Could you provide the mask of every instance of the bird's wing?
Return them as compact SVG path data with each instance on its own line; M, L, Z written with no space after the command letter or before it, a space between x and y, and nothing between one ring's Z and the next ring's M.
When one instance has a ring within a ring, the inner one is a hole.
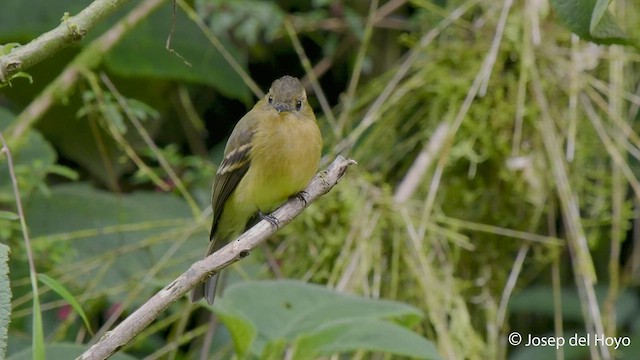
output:
M224 206L229 197L235 189L248 170L250 165L250 161L251 141L253 136L255 116L250 112L242 118L232 133L225 149L225 155L217 171L213 186L212 195L213 221L210 234L210 240L212 240L219 224Z

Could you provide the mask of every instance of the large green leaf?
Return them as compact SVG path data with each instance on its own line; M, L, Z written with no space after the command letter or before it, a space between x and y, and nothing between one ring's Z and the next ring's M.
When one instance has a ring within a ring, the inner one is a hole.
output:
M307 336L302 336L296 341L295 350L293 358L300 359L314 358L320 355L330 355L336 353L352 352L361 349L388 353L422 359L437 359L441 358L433 344L429 341L404 327L385 321L374 319L348 319L343 321L339 321L328 324L312 334Z
M188 225L192 223L190 211L186 203L173 194L146 192L117 195L96 189L85 183L73 183L52 187L50 196L39 195L32 197L26 207L29 216L28 220L34 239L34 244L45 243L58 239L69 239L75 254L66 254L65 264L70 266L82 262L110 265L100 284L100 289L106 289L143 277L159 260L174 242L181 240L181 232L171 235L171 231L182 225ZM82 285L94 279L99 268L94 266L92 271L80 271L75 277ZM174 256L179 259L189 250L189 246L181 246ZM183 262L173 265L182 270L192 259L184 258ZM201 233L195 233L199 241L206 236Z
M240 359L247 355L249 349L256 336L256 326L248 319L247 319L241 314L236 313L230 309L218 311L218 317L226 326L233 340L236 353Z
M46 355L47 360L67 360L76 358L89 349L89 345L83 345L68 343L54 343L46 346ZM32 360L32 353L31 349L26 349L10 356L7 360ZM119 352L110 357L111 360L136 360L135 357Z
M622 44L627 45L634 44L620 28L616 22L613 16L606 8L605 1L601 0L551 0L551 3L561 21L566 24L570 30L582 38L589 41L600 44Z
M9 269L8 265L9 247L3 244L0 244L0 359L6 358L7 344L7 337L10 320L11 310L11 298L12 294L8 275Z
M75 14L91 3L93 0L30 0L28 3L20 0L4 0L2 3L2 17L0 23L0 43L7 41L25 41L35 38L41 34L59 25L62 17L65 12Z
M182 11L177 11L175 31L172 37L172 46L191 66L186 65L182 59L166 50L165 44L171 28L172 10L171 6L164 6L150 16L123 39L108 55L106 59L106 66L115 73L127 77L144 77L183 81L208 85L212 86L226 96L248 102L251 98L251 94L240 77L222 56L205 37L197 26L187 18ZM241 64L246 63L246 59L232 44L221 39L224 45Z
M269 343L285 340L291 343L299 340L299 350L305 353L324 354L362 349L402 354L423 354L429 358L437 358L435 351L429 342L403 327L390 322L391 319L407 326L413 325L420 321L422 314L418 309L402 303L390 301L369 299L332 291L324 287L295 281L282 280L278 281L246 282L230 287L214 307L227 327L232 328L238 327L228 320L239 317L252 322L257 330L257 335L251 347L251 353L257 356L262 353ZM404 345L409 347L402 352L398 348L375 337L384 333L388 338L405 337ZM368 342L362 339L370 336L378 341ZM408 333L412 333L411 339L404 336Z

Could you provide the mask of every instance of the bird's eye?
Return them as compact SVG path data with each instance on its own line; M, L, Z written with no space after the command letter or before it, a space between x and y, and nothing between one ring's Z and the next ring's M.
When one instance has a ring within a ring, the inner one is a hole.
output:
M274 96L270 95L268 97L268 103L271 104L273 103L273 97Z
M296 109L299 110L301 109L302 105L302 101L298 100L296 103Z

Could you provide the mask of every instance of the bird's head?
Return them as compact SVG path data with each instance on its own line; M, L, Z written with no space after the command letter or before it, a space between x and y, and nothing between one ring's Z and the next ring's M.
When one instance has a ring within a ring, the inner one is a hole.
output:
M308 107L306 91L298 79L291 76L283 76L273 82L270 89L265 98L268 105L270 106L280 113L285 112L302 111L306 105Z

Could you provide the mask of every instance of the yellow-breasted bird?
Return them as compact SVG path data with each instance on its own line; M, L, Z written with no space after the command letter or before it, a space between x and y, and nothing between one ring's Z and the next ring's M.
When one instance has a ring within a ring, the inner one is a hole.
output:
M306 187L318 168L322 147L322 138L312 109L308 103L305 90L298 79L290 76L285 76L274 81L269 91L236 125L226 145L223 159L218 169L213 183L212 198L213 219L207 256L219 249L243 231L251 220L272 210L290 197L297 194ZM191 299L194 303L204 296L209 304L213 304L219 274L215 274L192 290Z

